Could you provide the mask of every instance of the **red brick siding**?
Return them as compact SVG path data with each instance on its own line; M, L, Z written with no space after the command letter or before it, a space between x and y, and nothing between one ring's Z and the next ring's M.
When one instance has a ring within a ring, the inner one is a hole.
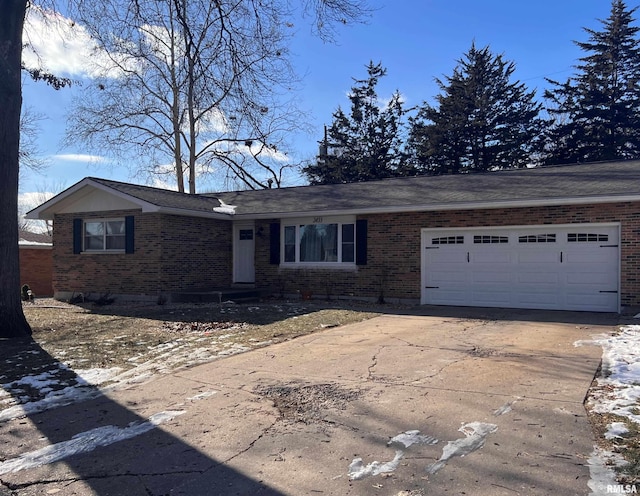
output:
M256 253L256 273L258 285L271 285L277 291L292 293L304 286L309 286L315 295L326 295L329 287L333 296L340 295L371 298L376 299L380 297L416 300L420 298L421 259L420 254L421 228L434 228L585 223L621 222L621 303L625 306L640 306L640 202L595 205L448 211L368 215L358 217L368 219L368 263L354 271L312 269L306 272L269 265L268 221L262 225L267 238L257 240Z
M54 268L53 288L56 292L113 293L153 296L163 292L198 289L229 284L231 271L231 224L225 221L124 210L105 212L55 215L53 260ZM123 217L127 215L135 215L135 250L134 254L73 253L73 218L87 219Z
M20 276L21 286L25 284L29 285L30 289L35 293L36 297L49 296L53 295L52 277L53 273L53 260L51 247L45 247L31 248L27 246L20 246L19 252L20 266Z
M161 283L164 288L171 291L190 289L196 290L225 287L229 287L232 281L232 222L192 217L172 216L163 216L162 228L162 251L161 260L162 264Z
M53 260L54 271L53 286L54 291L101 292L152 295L164 292L228 286L232 281L232 222L158 214L142 214L138 210L101 213L57 215L55 221ZM621 303L626 306L640 306L640 202L595 205L448 211L368 215L359 217L368 219L368 264L352 270L313 269L305 271L281 268L269 263L269 221L256 221L256 282L259 287L272 286L275 292L291 293L308 288L317 296L336 296L420 300L420 241L422 228L432 228L621 222ZM93 218L135 216L135 254L73 254L72 231L73 218Z

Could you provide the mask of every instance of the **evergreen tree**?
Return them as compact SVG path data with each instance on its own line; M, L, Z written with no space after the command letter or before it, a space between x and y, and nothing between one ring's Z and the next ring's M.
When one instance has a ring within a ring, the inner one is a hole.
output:
M600 31L584 28L589 36L588 42L575 42L587 55L579 59L576 74L563 83L548 80L554 87L544 93L550 104L549 113L557 119L549 134L547 163L562 163L640 158L640 51L637 34L640 28L632 26L634 19L633 14L637 8L628 9L623 0L613 0L609 18L600 21L604 29Z
M404 113L402 99L397 90L386 104L381 105L376 89L379 79L386 75L386 70L382 65L370 62L367 67L368 78L363 80L354 79L355 84L349 95L351 106L348 116L340 107L334 112L332 125L326 130L324 139L321 143L320 152L317 162L303 168L303 172L312 184L329 184L355 182L380 179L394 176L401 172L402 162L401 144L402 122Z
M503 59L501 55L493 55L489 47L478 49L472 44L471 48L459 61L451 76L436 80L442 93L435 97L438 106L423 104L415 118L411 119L408 146L413 166L419 171L432 174L453 173L523 167L535 163L539 146L539 138L546 122L538 116L543 106L534 101L535 92L527 90L524 84L518 81L510 82L516 65Z

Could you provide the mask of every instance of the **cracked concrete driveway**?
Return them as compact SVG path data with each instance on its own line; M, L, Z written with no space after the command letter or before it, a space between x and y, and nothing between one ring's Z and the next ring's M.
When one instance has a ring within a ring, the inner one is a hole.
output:
M597 346L574 347L574 342L612 329L617 317L608 315L492 310L427 310L439 316L387 315L353 325L335 328L178 372L86 402L37 414L5 425L0 435L13 437L3 455L4 460L26 454L44 462L0 476L4 484L18 494L111 495L406 495L439 494L511 495L588 495L589 470L586 462L594 443L582 401L599 364L601 351ZM80 446L76 454L63 460L47 459L47 445L74 442ZM139 434L110 444L99 441L106 428L121 432L139 428Z

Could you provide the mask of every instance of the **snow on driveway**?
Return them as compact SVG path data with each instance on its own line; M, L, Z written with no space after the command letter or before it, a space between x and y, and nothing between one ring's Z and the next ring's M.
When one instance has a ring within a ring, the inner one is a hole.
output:
M68 382L70 370L66 364L56 363L48 370L41 370L0 386L0 423L42 411L84 401L99 396L105 389L125 387L171 371L169 357L177 363L186 358L193 358L193 349L189 350L190 357L180 357L177 348L159 350L147 359L140 358L138 365L127 371L117 368L103 369L75 370L74 381ZM598 413L611 413L640 424L640 415L636 414L640 397L640 324L622 327L617 335L598 335L589 340L578 341L575 345L597 345L603 348L602 377L598 378L598 387L590 399L589 408ZM111 426L78 434L71 439L0 463L0 473L16 471L62 459L74 453L87 451L140 434L183 412L183 411L160 412L144 421L121 428ZM438 440L415 431L407 431L390 440L388 445L400 447L390 462L372 462L365 465L362 459L355 458L346 472L354 480L394 471L402 459L403 451L413 444L436 444ZM589 486L593 495L606 494L605 488L615 483L614 467L624 463L620 456L595 446L589 461L591 476ZM486 436L494 432L494 425L471 423L461 430L466 437L451 442L444 448L442 457L432 466L433 472L453 456L460 456L481 447ZM245 351L249 348L232 346L215 350L209 349L196 355L196 361L205 361ZM614 422L609 427L606 438L624 437L627 432L623 422ZM495 415L503 414L511 408L510 404L503 406L505 411L495 411ZM192 399L200 399L214 393L208 392Z

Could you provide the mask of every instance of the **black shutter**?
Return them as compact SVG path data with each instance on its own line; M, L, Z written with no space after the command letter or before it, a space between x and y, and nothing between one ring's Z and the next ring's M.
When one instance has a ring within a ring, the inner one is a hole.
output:
M275 265L280 264L280 223L270 223L270 264Z
M125 216L125 253L129 254L134 253L134 216Z
M356 265L367 265L367 219L361 219L356 221Z
M80 254L82 251L83 224L83 219L77 218L73 220L73 254Z

